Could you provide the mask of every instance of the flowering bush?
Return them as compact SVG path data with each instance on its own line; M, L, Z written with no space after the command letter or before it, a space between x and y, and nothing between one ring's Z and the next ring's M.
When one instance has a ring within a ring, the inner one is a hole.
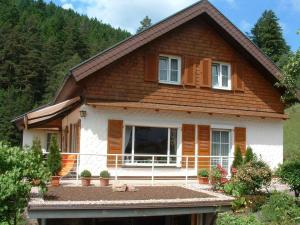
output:
M271 170L268 165L264 162L260 160L253 160L240 167L235 176L233 179L236 182L242 183L245 188L245 194L253 194L263 187L263 186L267 187L270 185L272 174Z
M218 190L222 189L223 185L228 181L226 177L227 176L227 172L219 163L216 167L212 168L210 175L211 184L213 185L213 190Z

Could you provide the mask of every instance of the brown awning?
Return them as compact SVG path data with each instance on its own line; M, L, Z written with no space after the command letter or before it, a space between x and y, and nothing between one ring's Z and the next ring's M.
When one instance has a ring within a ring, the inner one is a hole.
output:
M139 102L99 102L91 100L86 102L89 105L101 107L107 107L109 108L114 107L128 109L126 108L139 109L147 109L159 111L174 111L192 113L192 112L201 113L213 114L220 115L245 116L250 117L271 118L278 119L287 119L288 117L286 114L274 113L259 111L251 111L241 110L235 109L237 110L228 109L201 107L196 107L182 106L162 104L143 103Z
M54 105L46 106L37 109L24 114L24 115L17 117L11 122L15 122L19 130L26 128L24 127L38 127L36 128L42 127L40 128L46 127L44 128L51 127L56 127L61 126L61 119L64 115L80 105L81 100L80 96L73 98Z

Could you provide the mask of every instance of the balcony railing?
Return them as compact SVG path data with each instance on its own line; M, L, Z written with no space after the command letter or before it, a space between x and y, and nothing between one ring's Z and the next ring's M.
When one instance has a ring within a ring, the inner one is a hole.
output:
M160 155L138 154L133 155L131 154L95 154L73 153L61 153L62 159L62 169L60 173L63 179L70 178L76 179L78 181L80 177L80 172L86 169L91 171L93 176L99 176L100 171L105 170L109 171L114 180L118 180L118 177L123 176L129 177L140 176L151 179L153 185L156 177L161 177L166 176L164 171L168 171L168 176L183 177L187 183L189 178L195 177L200 169L205 169L209 170L213 167L215 167L219 164L228 171L228 175L230 176L230 172L229 170L233 160L233 157L225 156L209 156L187 155ZM139 175L134 173L139 171ZM174 171L172 174L172 167ZM137 168L143 168L141 169L135 169Z

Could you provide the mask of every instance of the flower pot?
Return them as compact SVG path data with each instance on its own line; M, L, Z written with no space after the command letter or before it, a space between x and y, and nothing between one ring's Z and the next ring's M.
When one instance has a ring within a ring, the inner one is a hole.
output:
M209 180L208 177L198 177L199 184L209 184Z
M108 186L109 184L109 178L104 178L100 177L100 186L105 187L103 186Z
M51 186L58 187L60 184L60 178L62 177L58 176L52 176L51 179Z
M222 177L221 180L221 184L226 184L228 181L229 180L225 177Z
M87 178L81 178L82 186L90 186L91 184L91 178L89 177L85 177Z

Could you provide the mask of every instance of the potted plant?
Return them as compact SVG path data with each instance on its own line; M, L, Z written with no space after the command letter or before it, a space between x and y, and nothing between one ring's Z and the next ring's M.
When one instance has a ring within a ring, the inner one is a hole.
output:
M82 186L90 186L91 182L91 172L89 170L85 170L81 172L81 178Z
M61 169L61 157L57 141L57 138L54 136L51 137L50 147L49 147L50 149L47 160L47 163L52 176L51 179L51 185L54 186L59 186L60 184L60 178L59 173Z
M30 149L32 154L32 156L34 160L37 164L41 164L43 161L43 154L40 139L37 137L35 137L32 142L32 145ZM31 182L33 186L39 186L41 182L40 179L36 178L33 178Z
M101 170L100 177L100 186L108 186L109 184L109 180L110 174L107 170L103 170L102 172Z
M208 184L209 182L209 178L208 180L209 175L208 171L205 169L201 169L198 173L198 178L199 184Z

